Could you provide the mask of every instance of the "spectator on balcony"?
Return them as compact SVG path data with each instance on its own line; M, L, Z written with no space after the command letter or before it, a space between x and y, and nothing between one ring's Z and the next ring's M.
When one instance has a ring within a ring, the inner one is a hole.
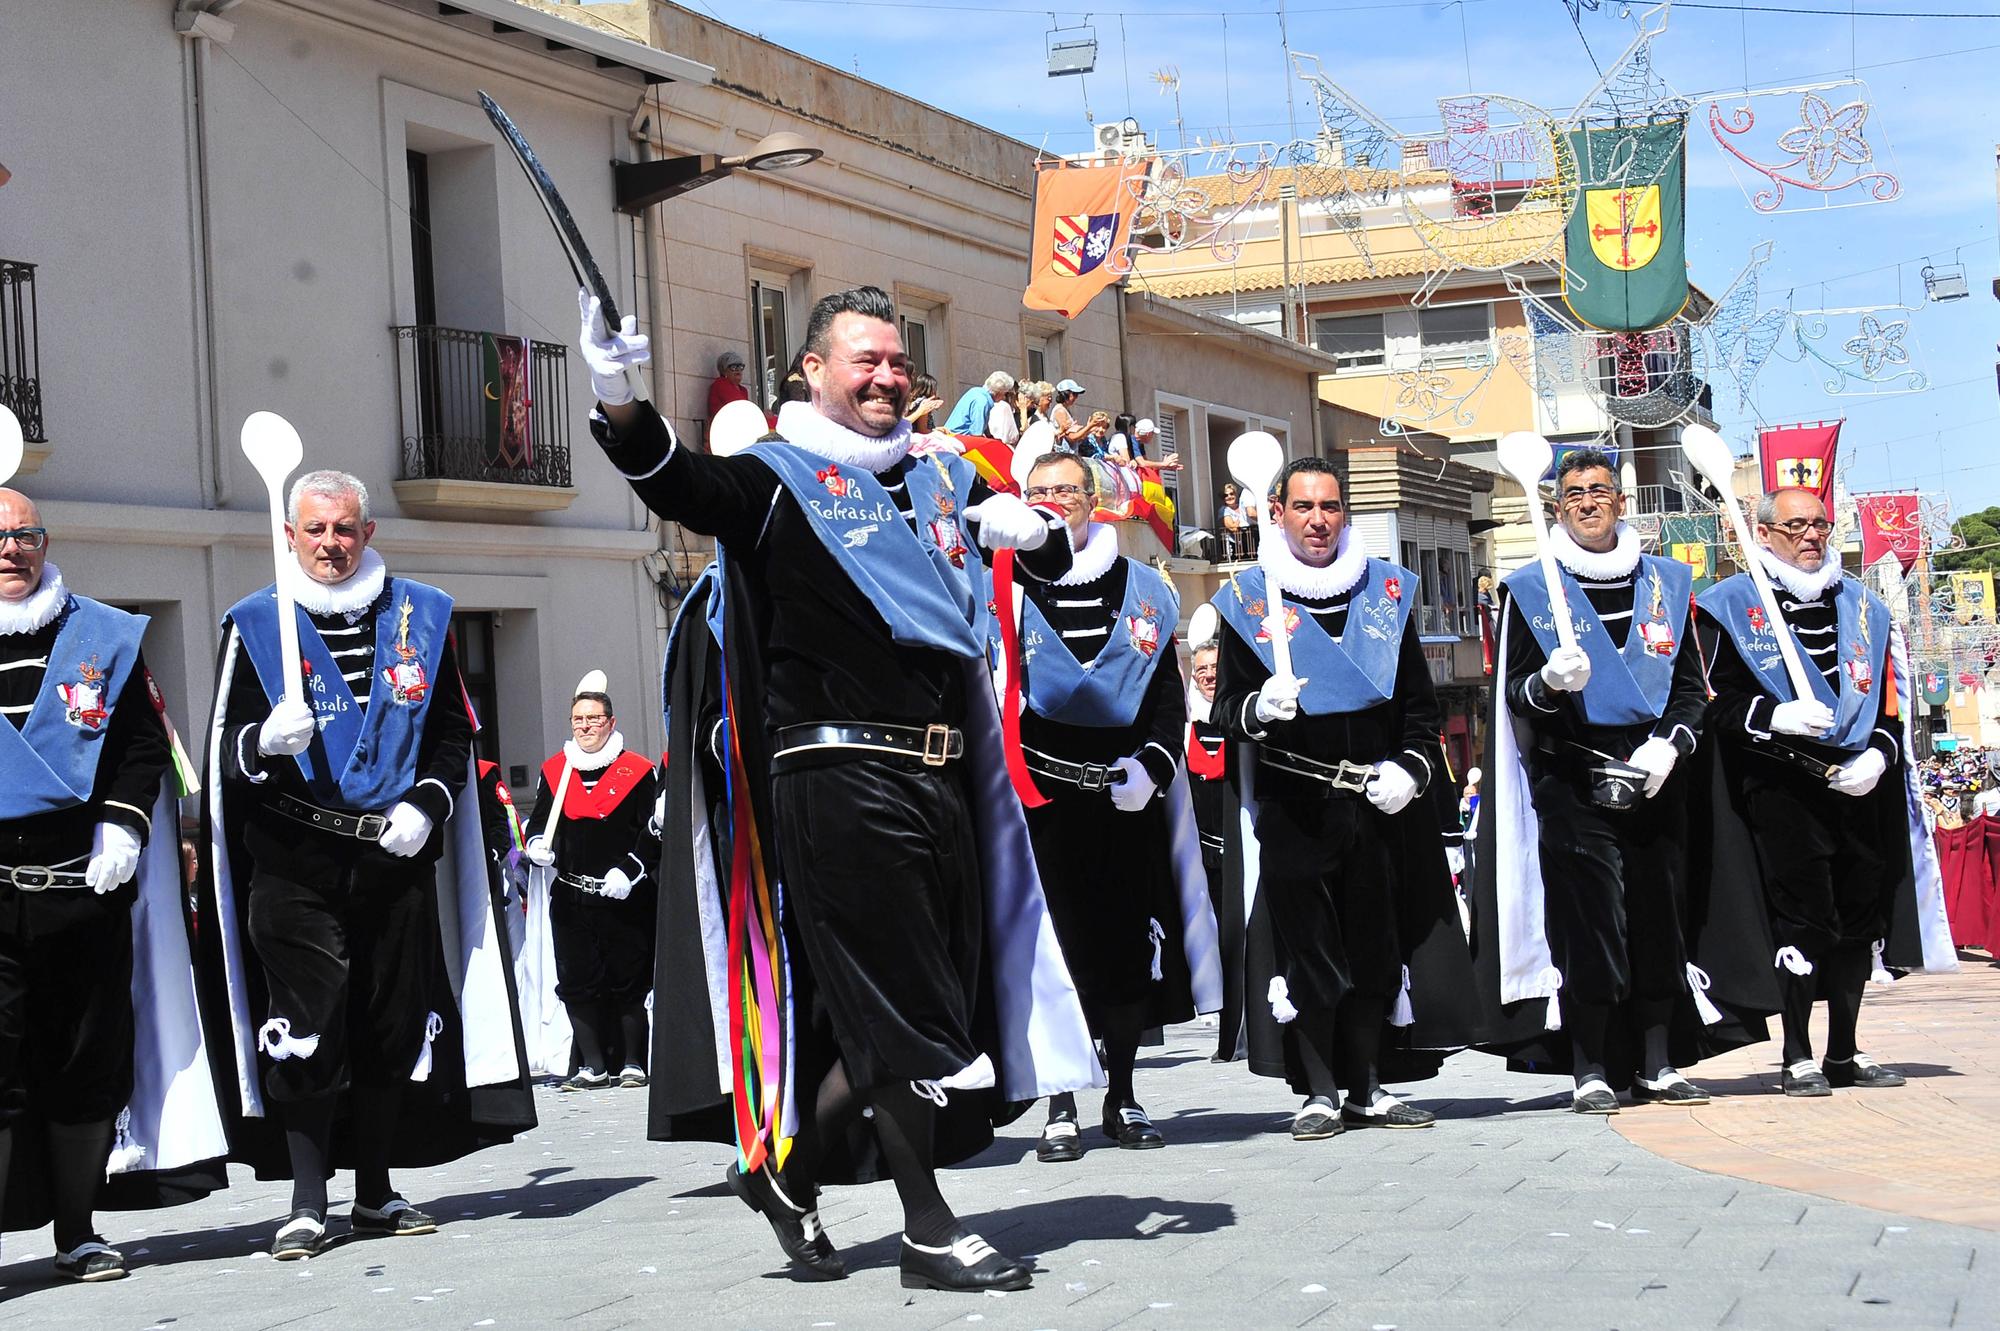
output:
M1152 456L1155 444L1158 438L1158 431L1155 422L1149 418L1140 418L1130 428L1131 451L1135 461L1148 459Z
M919 374L912 381L911 396L905 410L905 418L910 424L913 434L922 435L929 434L937 428L936 411L944 405L938 394L938 383L932 375Z
M1016 383L1010 379L1008 390L996 395L989 411L984 431L987 436L998 440L1011 448L1021 437L1023 407L1030 385ZM1001 376L996 372L995 379Z
M1112 429L1111 415L1104 411L1096 411L1090 415L1085 425L1083 438L1076 444L1075 449L1079 457L1094 458L1102 457L1108 447Z
M1088 433L1088 425L1077 418L1075 405L1086 391L1077 381L1065 378L1055 385L1053 392L1053 405L1043 405L1047 416L1054 428L1058 446L1069 451L1079 451Z
M1258 530L1256 516L1242 497L1236 484L1232 482L1224 484L1218 512L1218 519L1223 531L1223 560L1250 559L1256 556Z
M732 402L750 399L751 395L744 385L746 363L742 353L731 350L721 354L716 360L716 376L708 388L707 417L711 422L722 408Z
M946 431L960 435L991 435L990 426L996 405L1006 402L1014 392L1015 382L1012 375L997 370L987 376L983 383L967 390L958 401L946 419L943 427Z

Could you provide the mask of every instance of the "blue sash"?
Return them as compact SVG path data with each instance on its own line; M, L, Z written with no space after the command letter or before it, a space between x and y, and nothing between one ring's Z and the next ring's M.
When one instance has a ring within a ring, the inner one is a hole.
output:
M1877 712L1875 689L1889 686L1887 654L1891 628L1886 604L1851 576L1843 576L1836 596L1839 685L1837 696L1816 669L1802 645L1798 649L1816 699L1835 711L1835 727L1817 743L1848 752L1858 752L1868 746ZM1793 701L1795 694L1780 653L1779 644L1751 577L1741 572L1706 589L1697 604L1721 625L1761 686L1780 701Z
M789 444L759 443L744 451L771 467L798 503L824 547L877 612L896 642L973 659L982 656L985 633L986 599L984 566L968 542L959 510L976 481L976 470L960 456L935 455L906 459L901 470L917 525L913 531L886 489L862 467L835 463Z
M1024 596L1021 647L1029 707L1040 716L1060 723L1089 727L1123 727L1134 722L1147 691L1160 648L1168 646L1180 613L1177 592L1156 570L1135 560L1125 559L1128 572L1123 600L1109 640L1092 660L1081 664L1049 623L1032 596ZM1060 597L1065 588L1051 585L1049 594Z
M10 721L0 721L0 807L0 820L8 820L85 805L90 800L113 705L119 700L137 657L148 620L74 594L67 601L39 694L19 731Z
M422 584L390 576L376 616L370 704L364 709L355 699L319 633L303 609L296 609L307 699L317 717L320 731L310 746L294 758L316 799L330 807L379 812L401 797L415 784L418 750L454 603L444 591ZM224 623L233 621L267 695L274 703L283 697L275 586L245 598L229 611Z
M1404 631L1420 586L1416 575L1397 565L1370 556L1364 578L1351 592L1347 621L1342 637L1337 641L1321 627L1314 616L1289 606L1285 608L1294 674L1307 681L1299 699L1305 714L1330 715L1354 712L1386 702L1393 694ZM1260 566L1238 574L1221 588L1212 600L1222 618L1254 651L1267 668L1274 668L1271 646L1262 623L1266 611L1264 571Z
M1679 561L1642 554L1634 575L1633 618L1623 649L1616 647L1579 584L1568 570L1559 567L1577 640L1590 659L1592 671L1588 686L1577 696L1586 722L1599 726L1630 726L1653 722L1663 715L1670 695L1676 657L1684 641L1692 582L1692 569ZM1523 618L1546 654L1560 645L1541 561L1533 561L1508 576L1503 583L1522 610Z

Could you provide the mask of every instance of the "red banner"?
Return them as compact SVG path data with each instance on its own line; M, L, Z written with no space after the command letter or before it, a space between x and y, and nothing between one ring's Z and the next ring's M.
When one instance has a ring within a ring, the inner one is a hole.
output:
M1830 510L1837 445L1842 422L1835 422L1772 427L1759 431L1759 443L1763 488L1767 492L1782 488L1802 488L1814 491Z
M1885 555L1894 555L1904 573L1909 571L1923 551L1923 535L1918 494L1861 495L1857 500L1861 532L1863 568L1869 567Z

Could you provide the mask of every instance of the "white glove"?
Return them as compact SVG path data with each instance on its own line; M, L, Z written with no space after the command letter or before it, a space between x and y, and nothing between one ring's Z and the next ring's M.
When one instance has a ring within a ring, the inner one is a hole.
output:
M537 835L530 838L524 846L524 857L537 866L546 868L552 866L554 859L553 849L545 837Z
M265 756L286 756L299 754L308 748L317 727L313 710L302 700L285 699L276 704L259 729L258 751Z
M660 837L666 824L667 792L663 784L656 798L649 822L649 833L655 837Z
M1418 787L1414 778L1398 764L1386 761L1376 765L1375 772L1366 783L1365 794L1370 803L1385 814L1393 815L1402 811L1416 795Z
M1828 777L1828 785L1834 790L1853 797L1865 796L1874 788L1886 770L1886 760L1880 751L1871 748L1847 763L1836 767Z
M1629 760L1630 765L1643 770L1648 774L1644 789L1645 797L1650 798L1656 795L1670 775L1678 759L1678 750L1667 740L1656 736L1647 739L1634 751Z
M1142 763L1131 756L1119 759L1111 765L1112 773L1123 773L1123 781L1114 780L1109 787L1112 802L1119 811L1134 812L1144 809L1157 791L1157 786Z
M1586 686L1591 676L1592 668L1587 654L1581 647L1558 647L1549 656L1539 675L1548 688L1561 692L1579 692Z
M591 374L593 389L599 401L606 405L620 405L632 402L637 397L626 371L650 362L649 337L636 333L636 318L630 315L625 316L616 334L609 333L605 323L600 300L587 289L579 289L579 303L582 325L579 341L580 352Z
M605 876L601 895L614 900L623 900L629 897L633 888L633 881L620 869L612 868Z
M1813 698L1778 703L1773 709L1771 723L1773 730L1779 733L1815 738L1822 737L1832 729L1835 717L1829 707Z
M1255 714L1259 723L1267 725L1276 721L1293 719L1297 715L1299 694L1306 681L1299 677L1284 678L1274 675L1267 679L1256 697Z
M379 844L388 854L402 858L412 857L422 850L433 828L433 821L430 816L414 805L400 800L390 811L385 829L379 839Z
M92 852L84 873L86 885L99 895L109 893L130 880L135 874L142 845L137 834L121 824L101 821L95 827Z
M962 512L965 522L978 524L977 539L990 550L1009 549L1038 550L1049 538L1053 529L1051 516L1048 512L1034 508L1016 496L997 492L981 503L966 507Z

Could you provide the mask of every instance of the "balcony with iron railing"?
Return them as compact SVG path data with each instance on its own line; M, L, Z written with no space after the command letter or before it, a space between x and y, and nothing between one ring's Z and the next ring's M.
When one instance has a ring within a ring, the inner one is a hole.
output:
M0 258L0 402L18 419L26 446L18 474L32 474L48 455L47 440L39 366L39 333L34 264Z
M570 425L566 349L560 344L474 330L418 325L392 327L397 351L401 475L394 488L402 507L424 516L465 517L562 510L574 499L569 433Z

